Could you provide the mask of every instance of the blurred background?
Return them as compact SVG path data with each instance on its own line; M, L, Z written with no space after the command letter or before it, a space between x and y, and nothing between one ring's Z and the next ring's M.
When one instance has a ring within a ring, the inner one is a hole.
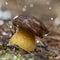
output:
M31 15L31 16L34 16L37 17L39 20L43 21L44 23L47 27L49 30L53 30L56 31L57 33L60 33L59 31L60 31L59 25L60 26L60 0L0 0L0 26L3 25L4 21L6 21L6 20L10 20L16 16L18 15L22 15L23 14L23 15ZM57 27L58 27L58 30L57 30ZM54 28L54 29L53 29ZM57 30L57 31L56 30Z

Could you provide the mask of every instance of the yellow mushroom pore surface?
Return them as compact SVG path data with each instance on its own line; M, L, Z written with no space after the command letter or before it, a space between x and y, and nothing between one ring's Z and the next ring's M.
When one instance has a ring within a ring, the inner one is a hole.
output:
M35 47L35 39L34 35L30 32L22 30L23 31L17 31L12 37L9 42L9 44L14 45L14 44L18 46L28 52L33 51L34 51Z

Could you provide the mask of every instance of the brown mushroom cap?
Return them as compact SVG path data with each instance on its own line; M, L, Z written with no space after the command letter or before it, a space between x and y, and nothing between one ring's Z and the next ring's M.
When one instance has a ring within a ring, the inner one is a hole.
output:
M30 31L37 35L37 36L42 37L43 37L43 35L48 33L48 31L44 24L40 21L34 17L28 16L23 16L21 15L17 17L18 18L13 19L13 25L16 26L18 25L20 29L21 28L25 28Z

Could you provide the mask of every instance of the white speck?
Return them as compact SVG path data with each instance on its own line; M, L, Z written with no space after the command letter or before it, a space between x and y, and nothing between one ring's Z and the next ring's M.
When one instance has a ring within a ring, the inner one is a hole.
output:
M30 7L34 7L34 5L32 4L30 4Z
M9 27L12 28L12 26Z
M2 35L9 35L5 32L2 32Z
M46 36L48 36L48 34L43 35Z
M50 19L53 20L53 18Z
M11 17L11 12L9 11L5 11L4 10L2 19L5 20L12 18Z
M59 26L60 24L60 18L58 17L56 18L55 18L54 22L54 26Z
M35 42L40 43L40 41L38 40Z
M49 7L49 11L50 10L53 8Z
M36 43L41 45L43 46L45 45L41 42L43 41L37 40Z
M8 5L8 2L5 2L6 5Z
M2 20L0 20L0 25L3 25L4 23L4 21Z
M25 6L24 8L23 6L22 11L25 12L26 10Z
M18 15L13 18L14 19L15 19L19 16Z
M14 59L18 58L16 57L18 56L14 56Z
M21 59L24 60L26 59Z
M25 8L27 8L26 4L24 7Z

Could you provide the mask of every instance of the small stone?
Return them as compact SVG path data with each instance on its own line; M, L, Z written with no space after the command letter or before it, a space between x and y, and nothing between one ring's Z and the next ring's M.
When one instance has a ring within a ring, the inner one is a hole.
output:
M2 20L0 20L0 25L3 25L4 23L4 21Z
M55 60L60 60L60 56L59 56L55 58L57 59Z
M0 42L0 46L2 46L2 44L4 43Z
M9 11L4 11L3 14L2 19L5 20L11 19L11 12Z
M2 32L2 35L9 35L5 32Z
M58 17L56 17L54 21L54 26L59 26L60 24L60 18Z
M25 60L27 59L23 59L21 60Z
M18 58L16 57L18 56L14 56L14 59Z

